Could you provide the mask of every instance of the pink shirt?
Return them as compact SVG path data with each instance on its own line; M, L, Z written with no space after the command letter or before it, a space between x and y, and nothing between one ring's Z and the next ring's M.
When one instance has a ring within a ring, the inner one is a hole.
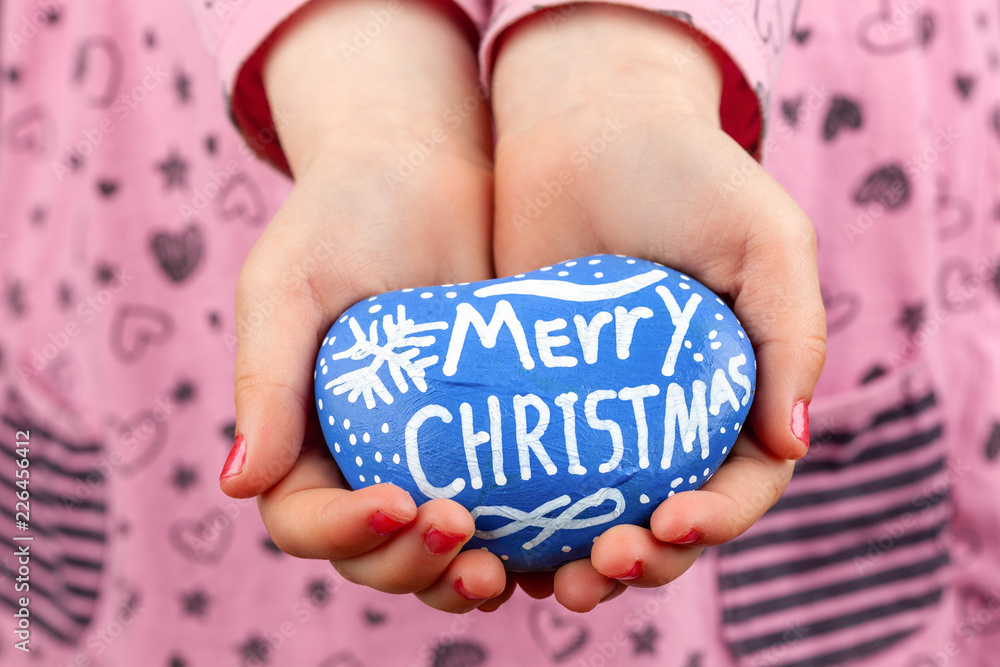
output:
M245 254L290 189L289 180L257 160L228 122L220 85L244 136L266 136L271 120L259 81L259 48L274 28L306 0L190 0L191 16L177 4L11 0L0 5L0 290L0 603L0 659L6 665L322 665L326 667L500 665L981 665L997 664L1000 624L1000 258L1000 6L985 0L855 0L833 3L780 0L652 0L632 4L687 19L729 53L723 104L724 127L793 194L817 226L830 338L828 363L811 408L813 446L780 504L740 539L706 553L689 573L661 590L633 590L581 617L519 593L499 614L456 617L428 610L413 598L387 596L339 580L327 563L292 560L271 546L253 502L226 499L213 479L232 441L233 290ZM482 33L480 59L487 78L496 39L509 25L543 5L519 1L498 4L458 3ZM17 430L30 429L30 531L15 526ZM32 659L15 648L19 597L30 595ZM31 534L30 591L19 591L15 536ZM199 30L215 60L191 46ZM266 157L281 165L275 143Z

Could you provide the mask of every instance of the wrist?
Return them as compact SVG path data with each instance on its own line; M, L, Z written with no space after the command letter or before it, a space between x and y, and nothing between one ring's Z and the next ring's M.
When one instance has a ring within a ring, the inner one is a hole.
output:
M291 120L277 127L283 150L295 176L304 172L320 155L367 156L399 152L401 145L447 128L453 149L477 151L490 133L485 114L474 115L455 129L445 123L445 114L454 104L477 92L478 78L474 49L462 22L455 15L454 7L440 0L313 0L280 28L264 61L263 78L269 104ZM357 36L376 15L381 16L379 34L357 43Z
M498 126L507 135L527 130L540 119L562 116L567 117L605 102L618 108L652 112L661 118L665 115L698 119L718 127L723 74L712 42L697 31L672 18L637 8L600 4L580 4L554 28L540 13L513 26L499 45L494 74L494 109Z

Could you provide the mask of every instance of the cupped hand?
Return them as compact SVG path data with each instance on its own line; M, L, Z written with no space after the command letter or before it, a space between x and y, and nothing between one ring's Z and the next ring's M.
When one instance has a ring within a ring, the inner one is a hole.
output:
M318 348L332 322L353 303L375 294L406 287L482 280L491 277L492 148L488 113L484 106L462 118L447 112L476 93L477 77L473 48L445 9L428 2L407 4L376 41L349 59L333 45L351 42L354 26L362 25L385 4L371 0L313 1L287 24L267 58L264 74L269 102L289 122L277 128L296 182L292 192L256 243L240 274L236 298L238 345L235 384L237 431L245 446L245 455L238 448L220 480L224 492L235 497L258 496L259 511L275 544L297 557L328 559L345 578L389 593L415 593L430 606L450 611L467 611L503 593L507 582L500 560L482 551L458 553L475 529L470 513L452 500L435 500L418 507L405 491L388 483L350 492L323 441L312 402L313 371Z
M523 587L537 596L553 593L567 608L585 612L626 585L655 587L673 580L693 564L703 547L729 541L749 528L780 496L790 479L794 460L806 454L808 443L808 404L825 358L825 317L818 284L813 226L795 202L719 125L719 107L722 84L717 52L709 42L674 20L632 8L581 4L553 30L542 13L515 26L500 48L495 69L493 104L498 136L495 167L494 263L500 277L595 253L619 253L651 259L695 277L731 303L756 350L758 382L750 420L724 464L702 489L674 495L656 509L649 528L617 525L598 538L589 559L568 564L549 577L532 577Z

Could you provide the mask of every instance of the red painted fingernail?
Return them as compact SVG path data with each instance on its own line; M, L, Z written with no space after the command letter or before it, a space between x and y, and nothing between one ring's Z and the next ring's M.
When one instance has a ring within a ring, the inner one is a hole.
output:
M689 530L686 534L670 543L677 545L689 545L695 543L701 539L701 535L697 532L693 530Z
M612 577L614 579L621 581L631 581L640 578L643 574L643 567L641 561L636 561L634 565L626 572L618 576Z
M439 555L452 551L455 547L466 539L464 535L448 533L437 528L433 527L424 535L424 542L430 554Z
M792 409L791 430L794 436L802 442L808 449L809 443L809 423L808 402L804 400L799 400Z
M468 600L485 600L487 597L475 595L466 588L461 578L458 578L453 585L454 590L462 597Z
M246 459L246 442L243 435L237 436L220 475L220 481L239 475L242 471L244 467Z
M369 525L376 534L380 536L387 536L397 531L408 524L410 522L398 520L388 515L380 510L377 510L371 517L369 521Z

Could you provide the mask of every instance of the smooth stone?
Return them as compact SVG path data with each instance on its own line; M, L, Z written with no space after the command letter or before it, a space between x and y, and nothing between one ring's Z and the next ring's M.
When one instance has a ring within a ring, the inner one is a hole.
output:
M734 313L714 293L686 275L647 260L598 254L512 277L475 283L390 291L355 304L331 327L316 359L315 394L324 435L346 479L355 489L386 481L406 489L419 504L433 498L451 498L471 510L478 530L465 549L485 548L502 558L508 570L542 570L588 556L595 538L615 524L647 524L654 509L670 495L703 486L731 449L751 406L756 376L753 349Z

